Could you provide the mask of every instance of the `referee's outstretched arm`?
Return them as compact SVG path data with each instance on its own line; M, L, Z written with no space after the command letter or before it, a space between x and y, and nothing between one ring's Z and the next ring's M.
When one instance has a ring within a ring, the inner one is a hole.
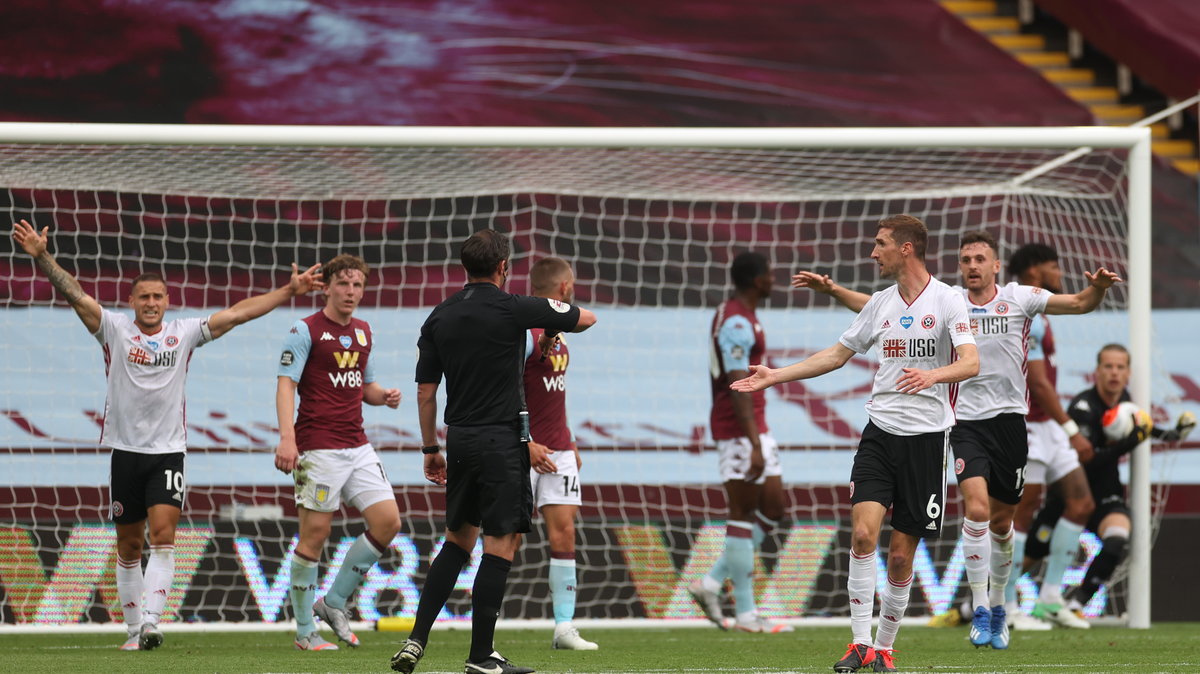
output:
M579 307L580 314L576 327L570 331L574 333L579 333L584 331L591 327L596 323L597 319L594 313L589 310Z

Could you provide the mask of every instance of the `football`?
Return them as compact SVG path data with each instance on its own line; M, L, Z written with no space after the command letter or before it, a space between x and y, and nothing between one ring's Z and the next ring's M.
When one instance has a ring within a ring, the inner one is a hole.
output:
M1102 419L1103 430L1106 437L1110 442L1120 440L1128 436L1134 429L1136 425L1148 428L1152 426L1152 421L1148 414L1131 401L1125 401L1110 409L1105 412Z

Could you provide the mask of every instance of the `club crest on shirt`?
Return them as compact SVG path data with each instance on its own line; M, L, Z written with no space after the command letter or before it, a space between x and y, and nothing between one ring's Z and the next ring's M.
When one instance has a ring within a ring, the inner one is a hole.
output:
M348 335L341 335L338 339L343 348L350 348L352 344L352 338Z
M908 329L913 323L915 319L911 316L902 316L900 319L900 324L904 329Z
M177 337L173 335L166 337L165 343L167 347L174 347L178 345L179 341Z
M1009 312L1010 308L1007 303L1002 301L997 303L995 307L995 313L999 315L1005 315Z
M922 327L928 330L933 328L936 322L935 318L932 314L928 314L922 318L921 323Z
M355 335L357 342L360 346L366 347L368 344L367 340L367 336L364 330L356 328L355 331Z

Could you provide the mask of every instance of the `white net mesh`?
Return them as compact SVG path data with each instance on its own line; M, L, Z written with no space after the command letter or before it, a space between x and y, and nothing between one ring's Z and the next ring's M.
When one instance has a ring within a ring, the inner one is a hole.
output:
M883 287L867 254L881 216L910 212L930 225L930 271L954 283L958 237L985 228L1000 240L1004 259L1024 242L1043 241L1059 250L1068 293L1082 288L1084 271L1102 266L1127 274L1124 153L1096 151L1018 186L1013 179L1061 154L1055 150L827 150L363 148L0 145L0 206L7 217L49 227L56 258L107 308L119 307L135 274L154 270L169 279L175 316L204 314L284 283L290 262L309 265L344 251L364 257L374 270L360 316L371 322L379 344L373 356L383 385L402 387L407 398L399 411L366 409L368 435L384 457L407 526L356 601L361 618L410 614L441 524L441 491L422 484L412 381L415 334L429 309L465 282L456 247L472 232L488 226L511 233L516 246L510 291L525 292L529 265L545 254L568 258L577 269L577 301L600 312L602 325L573 339L567 405L583 456L584 509L579 532L579 616L700 617L684 588L719 555L725 503L708 434L707 337L713 310L729 294L728 263L741 250L761 251L773 262L778 287L761 315L773 364L789 363L834 342L852 318L820 295L786 290L786 277L802 268L831 274L841 284L867 292ZM105 525L107 454L95 446L105 390L100 349L28 259L18 253L1 262L0 348L4 348L0 464L0 620L65 622L117 620L110 527ZM273 470L275 365L286 328L319 304L305 297L197 351L188 384L189 487L171 617L190 620L277 621L288 617L286 558L296 530L288 478ZM765 544L759 577L762 610L774 616L846 615L845 579L849 513L846 482L875 362L858 357L836 374L775 389L768 395L768 424L782 447L789 525ZM1125 288L1116 287L1097 314L1054 321L1060 346L1060 392L1082 391L1097 347L1128 335ZM960 510L950 507L943 538L920 550L912 613L946 609L964 576L956 544ZM505 617L548 618L547 551L541 532L529 537L511 578ZM322 570L337 566L357 522L338 520ZM460 618L470 606L457 594L447 610Z

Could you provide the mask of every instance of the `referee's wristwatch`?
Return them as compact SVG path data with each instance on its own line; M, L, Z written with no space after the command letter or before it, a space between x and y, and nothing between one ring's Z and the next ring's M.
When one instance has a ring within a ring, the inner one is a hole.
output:
M441 450L440 445L423 446L421 450L423 454L436 454Z

